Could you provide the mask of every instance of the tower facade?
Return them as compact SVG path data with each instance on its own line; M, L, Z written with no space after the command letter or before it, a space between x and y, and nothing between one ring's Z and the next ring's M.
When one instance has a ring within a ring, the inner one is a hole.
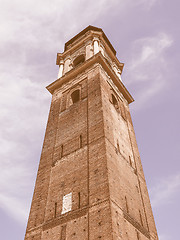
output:
M132 97L122 82L121 75L124 66L116 57L116 52L101 28L89 26L66 43L64 53L57 53L57 64L59 68L58 79L46 87L52 95L52 100L35 187L29 218L26 231L25 240L134 240L157 240L158 238L149 198L129 109L129 104L134 101Z

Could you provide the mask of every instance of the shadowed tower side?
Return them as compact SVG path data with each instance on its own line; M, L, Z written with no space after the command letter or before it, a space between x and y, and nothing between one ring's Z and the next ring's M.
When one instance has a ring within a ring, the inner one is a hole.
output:
M157 234L147 189L130 114L128 105L134 100L122 82L121 75L124 64L117 59L115 50L102 30L93 26L89 26L66 43L64 53L57 53L57 64L59 68L58 79L46 87L52 95L52 101L47 126L35 187L29 218L26 231L25 240L99 240L148 240L158 240Z

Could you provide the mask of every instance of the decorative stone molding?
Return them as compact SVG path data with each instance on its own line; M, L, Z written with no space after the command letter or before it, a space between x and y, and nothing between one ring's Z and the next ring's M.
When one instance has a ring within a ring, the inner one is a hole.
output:
M72 55L72 64L76 58L81 55L85 55L86 54L86 50L84 46L83 48L82 48L74 53Z
M114 71L120 80L122 81L121 75L121 71L114 62L113 62L112 66Z
M63 73L64 65L64 61L62 60L60 60L59 69L58 75L58 79L62 77Z
M71 97L71 95L74 91L79 90L80 94L80 100L81 98L81 86L79 83L77 86L70 89L68 93L67 107L71 106L73 103Z
M93 49L92 40L88 40L90 41L85 42L85 50L86 48L85 60L86 60L92 57L93 55Z
M102 43L100 42L99 47L99 51L103 54L101 55L105 56L105 49Z
M64 74L70 70L71 57L69 56L68 56L65 61L64 68Z
M93 41L94 55L98 53L99 51L99 38L95 37L94 37Z

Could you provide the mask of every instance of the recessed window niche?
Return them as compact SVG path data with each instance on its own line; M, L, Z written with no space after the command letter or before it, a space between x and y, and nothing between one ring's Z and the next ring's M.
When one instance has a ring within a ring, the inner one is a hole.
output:
M79 101L80 99L80 90L78 89L74 91L71 95L72 104L73 104Z
M79 65L85 61L85 56L83 54L81 55L76 58L75 59L73 62L73 66L75 67Z
M118 102L116 98L112 93L111 95L112 103L114 106L117 111L119 109Z

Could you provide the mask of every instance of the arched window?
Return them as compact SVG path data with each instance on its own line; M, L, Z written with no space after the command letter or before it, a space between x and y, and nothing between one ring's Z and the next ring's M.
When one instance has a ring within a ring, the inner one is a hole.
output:
M71 95L72 102L73 104L79 101L80 99L80 90L78 89L74 91Z
M118 106L118 102L116 98L113 94L111 94L112 102L112 103L116 109L117 111L119 107Z
M73 62L73 66L75 67L80 64L84 62L85 60L85 59L84 55L81 55L77 57Z

